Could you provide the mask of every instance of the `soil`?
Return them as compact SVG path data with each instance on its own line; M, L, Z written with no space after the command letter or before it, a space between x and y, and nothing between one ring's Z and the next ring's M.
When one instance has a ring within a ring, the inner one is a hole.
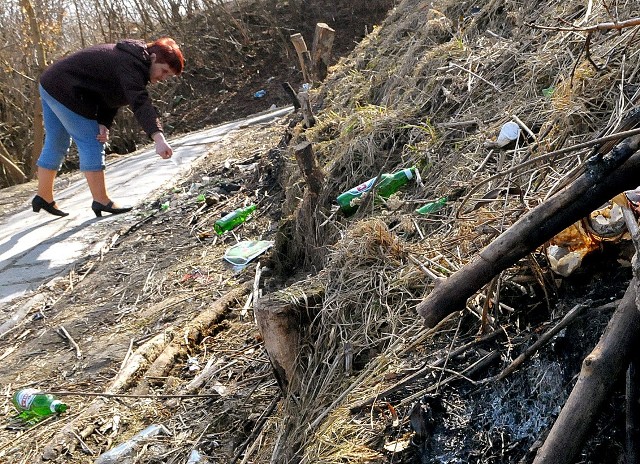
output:
M89 257L40 289L47 302L34 307L27 319L0 340L0 377L7 393L3 400L3 422L9 426L0 430L0 462L36 462L36 455L65 425L75 420L95 399L82 393L105 392L126 358L156 334L166 334L167 341L180 336L185 325L214 305L218 299L244 282L252 286L257 262L239 271L222 260L224 251L239 240L273 240L280 199L272 181L280 153L276 148L286 130L286 120L272 126L248 128L232 134L198 164L191 177L184 179L179 188L163 192L151 203L140 207L144 219L130 224L126 230L112 231L111 246L99 256ZM130 384L151 383L150 393L175 393L195 377L209 361L220 367L200 391L212 396L183 401L170 408L161 400L120 398L106 402L98 417L88 418L75 425L76 432L91 424L102 431L86 437L86 446L96 455L151 424L160 422L169 428L188 417L189 426L180 433L193 444L175 452L177 459L160 462L184 462L195 443L203 453L224 456L214 462L231 462L232 454L251 429L256 416L279 393L253 319L247 293L231 304L217 321L200 335L193 346L180 346L178 361L158 379L132 378ZM43 390L76 392L62 397L70 406L69 412L29 430L11 419L14 413L9 400L10 392L32 385ZM213 223L223 214L249 202L256 202L266 194L256 214L247 223L219 237L213 231ZM85 450L64 448L55 462L88 463L94 460ZM2 200L10 207L18 196L33 194L26 186L13 189L13 200ZM63 326L79 348L59 333ZM211 422L219 407L226 410L226 414ZM163 212L159 206L169 200L171 207ZM199 195L207 196L207 203L196 201ZM203 186L193 189L194 181Z

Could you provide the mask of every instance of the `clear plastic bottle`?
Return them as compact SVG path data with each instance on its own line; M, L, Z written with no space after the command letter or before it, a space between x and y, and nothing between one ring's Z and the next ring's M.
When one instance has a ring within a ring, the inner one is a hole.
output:
M386 173L380 175L380 179L377 185L377 194L384 198L387 198L397 191L410 180L414 177L413 168L406 168L392 174ZM373 178L343 193L337 197L337 202L342 210L347 214L353 213L358 207L351 204L352 200L361 196L372 188L376 178Z
M215 232L219 235L221 235L225 232L231 230L240 224L246 221L249 215L256 209L256 204L251 205L238 209L226 215L214 223L214 228Z
M50 394L46 394L37 389L29 388L19 390L14 394L12 399L15 406L20 412L19 417L26 420L39 420L51 415L62 413L68 409L67 405Z

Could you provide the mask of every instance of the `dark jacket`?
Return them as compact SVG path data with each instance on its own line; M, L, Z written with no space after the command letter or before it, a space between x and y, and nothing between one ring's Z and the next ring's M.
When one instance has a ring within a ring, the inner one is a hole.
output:
M151 59L144 42L131 40L126 40L113 44L103 44L86 48L65 57L55 62L44 71L39 82L49 94L72 111L89 119L97 120L99 124L110 127L119 108L126 105L130 106L138 122L149 136L158 131L162 131L162 126L156 110L151 101L146 86L150 80Z

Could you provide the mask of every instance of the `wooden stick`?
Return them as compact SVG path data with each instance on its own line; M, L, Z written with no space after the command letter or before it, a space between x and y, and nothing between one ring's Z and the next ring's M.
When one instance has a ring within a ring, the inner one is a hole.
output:
M223 318L231 304L236 300L249 292L249 285L244 284L235 288L216 301L206 310L200 313L196 318L192 320L182 329L181 334L175 336L171 342L164 349L148 369L146 375L148 378L142 379L136 388L133 394L147 394L150 387L149 378L165 376L169 371L175 361L188 347L193 346L202 338L204 333L213 324Z
M51 394L55 396L72 396L89 397L112 398L128 398L139 399L144 398L159 399L182 398L220 398L220 393L198 394L132 394L118 393L96 392L74 391L48 391L44 394Z
M484 369L500 358L500 353L496 351L492 351L476 362L462 370L458 375L451 376L444 379L438 383L430 385L429 387L414 394L404 398L396 405L396 408L407 405L427 394L434 392L438 388L460 378L460 375L467 377L469 377Z
M12 311L11 317L6 321L0 325L0 340L21 323L22 321L36 305L43 305L45 301L45 296L39 292L24 303L16 310Z
M584 303L575 306L565 315L561 321L545 333L534 343L521 354L506 368L495 378L496 382L502 380L513 372L543 346L548 342L558 333L576 319L588 305Z
M78 345L65 328L62 325L58 328L57 333L67 340L74 348L76 352L76 357L79 359L83 358L82 357L82 353L79 346Z
M303 116L304 124L304 128L310 128L314 126L316 121L312 111L309 96L307 91L303 91L298 94L298 99L300 102Z
M80 420L100 413L105 404L105 398L112 395L120 395L123 390L128 387L136 373L152 363L157 371L162 371L161 367L176 353L175 344L162 332L154 337L136 350L110 384L104 393L86 394L86 396L93 396L97 398L75 418L63 427L48 443L39 457L37 463L56 459L62 451L75 439L73 432ZM202 313L187 325L183 331L183 336L176 337L176 343L181 343L183 339L193 343L202 331L210 324L212 319L221 311L220 307L226 307L230 301L249 291L246 284L235 288L216 301L212 308ZM135 395L146 395L146 391L135 391ZM152 396L162 398L161 394ZM154 375L148 371L147 375ZM147 384L145 379L142 384ZM62 395L65 392L57 392Z
M311 64L311 57L306 45L306 43L303 37L299 32L290 36L290 40L291 40L296 50L299 60L301 68L303 75L304 82L308 83L312 83L311 74L312 65Z
M379 393L374 397L364 400L350 407L351 412L355 412L374 403L379 398L385 398L399 390L405 386L420 378L424 378L425 374L434 368L439 368L444 364L446 359L461 355L469 349L479 344L492 340L505 332L501 328L463 345L452 351L446 356L438 358L436 361L430 364L426 364L422 367L394 385Z
M587 437L588 432L602 405L610 396L611 391L626 369L633 353L638 350L638 334L640 330L640 313L635 304L637 280L633 278L618 308L612 317L598 344L584 360L578 380L545 441L535 457L534 464L569 464L577 457Z
M625 464L640 464L640 357L636 354L633 358L627 370L626 381L626 437Z
M326 78L327 74L327 69L329 65L335 34L335 30L330 27L325 23L317 23L315 31L311 54L311 59L313 74L316 80L320 82Z
M273 399L270 404L266 409L261 415L257 421L251 433L236 450L236 452L231 462L232 464L236 462L244 452L249 444L258 436L267 420L270 415L272 414L281 398L281 393L279 392Z
M289 97L296 111L301 108L301 105L294 91L289 82L286 82L281 85Z
M325 175L321 168L318 165L317 159L314 154L311 142L305 141L295 146L294 150L296 159L298 166L302 173L309 188L310 193L317 196L321 193L325 180Z

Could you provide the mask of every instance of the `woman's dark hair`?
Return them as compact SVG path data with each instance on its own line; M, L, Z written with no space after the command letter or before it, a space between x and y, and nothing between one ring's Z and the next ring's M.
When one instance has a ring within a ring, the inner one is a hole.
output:
M184 66L184 57L177 44L172 38L167 37L163 37L147 44L147 50L150 55L156 53L156 62L167 64L174 71L176 75L180 75L182 73Z

